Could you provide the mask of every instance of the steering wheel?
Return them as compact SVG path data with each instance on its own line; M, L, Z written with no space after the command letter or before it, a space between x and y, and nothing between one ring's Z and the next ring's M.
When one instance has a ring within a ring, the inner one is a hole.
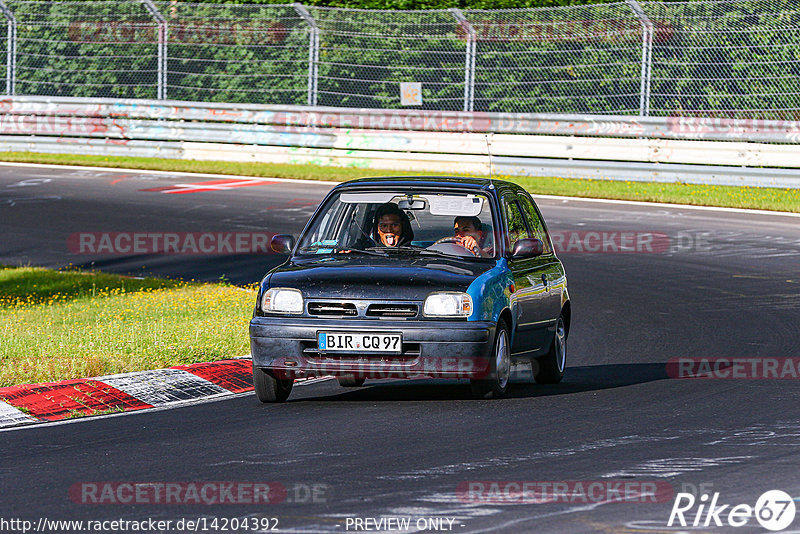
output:
M452 244L456 244L463 247L460 238L452 236L448 236L437 240L430 246L434 246L440 244L448 243ZM471 251L476 257L480 256L480 249L476 246L471 250L466 247L464 247Z

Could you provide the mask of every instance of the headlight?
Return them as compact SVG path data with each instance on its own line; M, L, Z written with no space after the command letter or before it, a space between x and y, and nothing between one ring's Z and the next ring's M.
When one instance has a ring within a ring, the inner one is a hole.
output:
M261 307L262 311L268 313L276 313L299 314L303 313L303 298L302 294L299 290L286 288L271 288L265 292L262 298Z
M423 313L426 316L451 317L466 317L472 314L473 308L472 298L467 293L432 293L426 299L424 304Z

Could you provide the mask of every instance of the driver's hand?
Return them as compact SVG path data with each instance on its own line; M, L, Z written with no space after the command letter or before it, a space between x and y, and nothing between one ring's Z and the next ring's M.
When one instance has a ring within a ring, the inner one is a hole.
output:
M477 241L471 236L464 236L459 238L460 239L459 244L464 247L473 252L478 246Z

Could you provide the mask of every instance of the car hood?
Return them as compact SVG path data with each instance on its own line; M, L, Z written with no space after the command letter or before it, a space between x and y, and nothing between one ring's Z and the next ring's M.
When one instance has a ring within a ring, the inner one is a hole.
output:
M495 262L431 256L400 256L384 257L339 254L316 259L296 258L273 270L266 280L270 287L288 287L300 289L307 298L328 298L422 300L432 291L465 291L475 278L493 267Z

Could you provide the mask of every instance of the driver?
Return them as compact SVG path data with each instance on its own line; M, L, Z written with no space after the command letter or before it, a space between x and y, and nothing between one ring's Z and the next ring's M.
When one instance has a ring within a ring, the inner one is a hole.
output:
M387 247L394 247L410 245L415 236L409 219L406 213L395 204L391 202L388 202L379 206L375 214L372 235L373 239L380 244Z
M485 236L482 223L477 216L457 216L454 221L454 233L458 240L458 244L474 252L481 257L491 257L493 251L489 249L483 249L482 247Z

